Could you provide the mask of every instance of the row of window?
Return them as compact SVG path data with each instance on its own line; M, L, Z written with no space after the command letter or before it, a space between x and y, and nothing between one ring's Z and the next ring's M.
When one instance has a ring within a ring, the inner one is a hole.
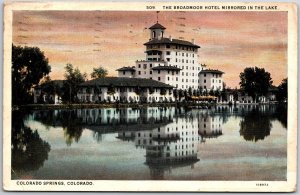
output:
M220 86L216 87L217 86L211 86L211 88L212 90L217 89L219 89L220 91L221 87ZM207 86L205 85L202 86L204 89L207 89ZM199 89L200 87L201 86L198 87Z
M143 64L143 68L146 69L147 69L147 64ZM138 68L141 68L141 64L138 64ZM153 65L151 64L149 64L149 66L151 69ZM160 65L160 64L159 63L159 65Z
M212 77L219 78L221 77L221 74L214 74L213 72ZM204 77L206 77L206 73L204 73Z
M187 60L182 59L182 60L176 58L175 61L176 62L186 63L184 62L189 63L189 61ZM194 60L190 60L190 63L194 64Z
M190 57L194 57L195 55L196 54L192 54L181 52L183 53L177 52L175 52L175 55L178 56L181 54L181 56L185 57L183 56ZM171 55L171 52L170 51L166 51L166 55Z
M190 51L197 52L197 49L193 47L185 46L174 45L176 46L174 47L173 45L172 49L176 49L181 50ZM171 45L167 44L168 45L149 45L148 44L147 49L151 49L164 48L171 48Z
M200 71L200 68L202 67L198 67L190 66L190 69L189 66L182 66L178 65L180 66L174 65L176 67L180 68L184 70L185 69L195 70L195 69L199 71ZM143 64L143 69L147 69L147 64ZM142 65L140 64L138 64L138 68L141 68ZM151 68L154 66L151 64L149 64L149 67ZM220 75L216 75L218 79L218 77L222 77ZM206 77L206 74L203 75ZM161 65L159 64L158 64L159 66ZM177 59L176 60L177 62ZM193 62L194 64L194 61ZM170 65L171 67L171 64ZM213 75L214 77L214 74Z
M187 71L186 73L184 72L183 71L181 75L184 76L184 75L188 76L196 76L198 75L194 73L190 73L190 75L189 74Z
M220 84L221 82L221 78L220 80L216 79L214 79L216 80L212 79L212 83L218 83L218 80ZM206 83L206 79L204 79L203 82ZM199 82L200 84L200 79Z
M123 71L123 75L126 75L126 71ZM134 75L134 73L133 72L129 72L129 74Z

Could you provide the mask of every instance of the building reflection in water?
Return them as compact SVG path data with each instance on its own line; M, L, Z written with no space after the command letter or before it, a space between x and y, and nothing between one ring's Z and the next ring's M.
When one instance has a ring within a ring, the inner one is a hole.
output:
M198 144L206 141L206 139L215 138L222 135L222 125L224 121L223 116L219 114L214 114L214 110L189 110L173 107L167 108L149 107L138 109L131 108L123 109L112 108L98 109L84 109L68 111L40 111L34 113L34 119L53 126L62 126L64 130L67 145L73 144L73 140L78 142L80 138L83 129L89 129L93 131L93 136L97 141L101 141L104 134L111 133L118 133L117 138L126 141L130 141L134 143L136 147L146 149L146 155L145 164L150 167L151 179L163 179L165 171L172 171L172 168L179 167L189 166L193 168L194 164L200 160L197 156L198 150Z
M180 167L189 166L193 168L195 163L199 161L197 154L198 152L198 144L205 141L206 138L213 138L222 135L222 120L217 116L213 116L207 111L195 111L197 110L186 112L181 109L175 111L175 108L171 108L165 113L167 114L166 118L170 118L172 115L173 121L167 124L156 127L146 130L123 130L119 132L117 138L128 141L131 141L135 143L136 147L140 147L146 149L146 159L145 163L150 169L151 179L164 179L164 175L166 171L170 173L173 168ZM156 109L152 108L149 112L156 113ZM175 115L171 113L185 113Z
M71 145L74 141L79 142L83 129L89 129L93 131L94 138L99 142L102 140L102 136L108 133L117 133L117 138L124 141L132 142L138 148L146 149L145 163L150 169L151 179L164 179L166 173L171 172L173 168L182 167L188 167L193 168L195 164L201 159L197 156L198 150L198 145L223 135L222 125L228 121L228 117L232 116L241 118L239 134L247 141L252 141L263 140L266 136L270 135L272 120L278 120L285 126L287 126L285 117L281 113L284 108L279 110L277 106L248 105L236 107L222 106L214 107L210 109L188 109L171 107L167 108L150 107L137 109L131 108L122 109L114 108L90 109L66 110L44 111L35 111L32 115L32 119L39 121L48 126L63 126L64 132L67 145Z

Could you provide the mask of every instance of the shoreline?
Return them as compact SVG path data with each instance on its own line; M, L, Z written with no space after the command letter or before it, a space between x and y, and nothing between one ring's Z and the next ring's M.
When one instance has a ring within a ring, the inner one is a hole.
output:
M135 103L119 103L91 104L40 104L30 104L26 105L14 106L12 107L12 111L17 110L46 110L67 109L76 109L95 108L134 108L155 107L187 107L203 109L211 108L213 106L222 106L226 105L230 106L231 105L230 104L218 103L204 103L178 102L174 102L172 103L145 103L141 104ZM254 103L240 104L241 103L235 105L266 105L281 104L279 103ZM235 104L231 104L233 106Z

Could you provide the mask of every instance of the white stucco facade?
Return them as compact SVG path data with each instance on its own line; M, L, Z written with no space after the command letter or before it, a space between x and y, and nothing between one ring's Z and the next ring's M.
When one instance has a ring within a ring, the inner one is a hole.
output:
M222 91L223 89L223 80L222 76L223 72L216 70L204 70L199 73L199 87L200 87L204 90L210 91L211 90L217 90Z
M145 54L146 52L145 59L136 61L135 66L131 67L124 67L117 70L119 77L140 78L144 78L156 80L173 86L174 88L186 90L190 88L193 89L199 89L200 87L199 73L205 68L199 64L198 53L199 46L195 44L194 40L188 41L181 40L170 37L166 38L165 33L165 27L164 27L158 23L150 27L150 38L148 42L144 43L146 47ZM219 78L213 78L217 80L215 81L211 79L212 84L208 88L216 90L223 87L222 73Z

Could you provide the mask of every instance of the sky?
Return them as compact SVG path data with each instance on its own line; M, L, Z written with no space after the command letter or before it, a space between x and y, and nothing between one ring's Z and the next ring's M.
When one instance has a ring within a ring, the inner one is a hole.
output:
M145 48L144 43L148 41L150 36L149 27L157 22L157 12L149 11L32 11L14 11L13 18L13 44L22 46L39 47L48 59L52 69L50 76L52 80L64 78L64 68L67 63L71 63L81 71L90 74L94 68L101 66L107 69L110 76L117 76L117 69L124 66L134 66L136 60L145 59ZM215 12L201 11L197 12L167 11L158 13L159 23L166 27L165 37L180 38L189 41L195 38L195 43L201 47L198 51L199 59L198 64L206 64L208 68L221 70L226 73L222 76L227 86L232 88L239 87L239 74L247 67L260 67L271 73L274 85L279 85L283 79L287 77L287 12Z

